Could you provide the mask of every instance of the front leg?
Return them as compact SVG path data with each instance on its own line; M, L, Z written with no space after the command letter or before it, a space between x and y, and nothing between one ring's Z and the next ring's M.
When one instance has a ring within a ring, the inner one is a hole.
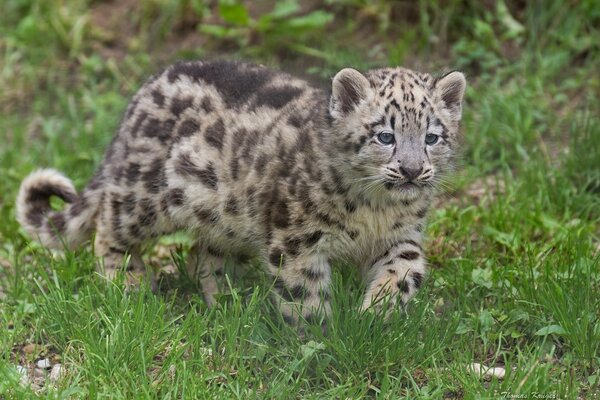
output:
M425 261L420 244L412 240L405 240L397 243L392 246L381 256L375 261L370 269L369 274L370 280L364 300L362 308L363 310L373 306L380 305L388 295L390 304L394 305L399 301L402 306L406 305L420 287L425 274Z
M300 316L307 320L318 319L322 316L326 316L330 314L329 294L331 278L330 266L326 256L320 253L313 248L304 248L296 251L297 245L292 246L274 245L269 249L268 260L269 270L275 278L274 288L276 301L285 320L293 325L297 324Z

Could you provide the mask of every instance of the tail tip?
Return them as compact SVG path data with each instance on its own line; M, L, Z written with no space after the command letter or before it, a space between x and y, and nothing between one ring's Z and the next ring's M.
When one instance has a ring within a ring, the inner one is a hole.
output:
M54 169L40 169L29 174L23 181L19 190L16 203L17 219L22 226L27 228L32 226L36 228L42 224L44 214L49 208L49 198L54 195L69 203L73 202L77 197L77 193L70 179Z

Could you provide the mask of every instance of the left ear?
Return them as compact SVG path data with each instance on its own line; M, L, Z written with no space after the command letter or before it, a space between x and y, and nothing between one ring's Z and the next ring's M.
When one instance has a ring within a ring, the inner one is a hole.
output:
M453 120L458 121L461 119L462 111L462 101L466 86L466 80L463 74L457 71L453 71L436 80L434 84L433 92L436 100L441 102L450 115Z

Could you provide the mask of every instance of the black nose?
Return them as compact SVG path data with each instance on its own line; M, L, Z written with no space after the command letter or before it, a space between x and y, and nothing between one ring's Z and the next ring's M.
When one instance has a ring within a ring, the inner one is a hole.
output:
M421 167L416 168L402 167L399 168L403 175L409 180L414 180L422 173L423 169L422 165Z

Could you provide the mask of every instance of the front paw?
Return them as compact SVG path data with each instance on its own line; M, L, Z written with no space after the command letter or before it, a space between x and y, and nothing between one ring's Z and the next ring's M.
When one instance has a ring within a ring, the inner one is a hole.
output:
M373 280L367 292L361 309L366 310L372 308L381 308L384 304L393 307L398 303L404 307L421 286L424 277L423 273L415 271L410 271L402 273L395 269L388 269L385 273L381 274Z

